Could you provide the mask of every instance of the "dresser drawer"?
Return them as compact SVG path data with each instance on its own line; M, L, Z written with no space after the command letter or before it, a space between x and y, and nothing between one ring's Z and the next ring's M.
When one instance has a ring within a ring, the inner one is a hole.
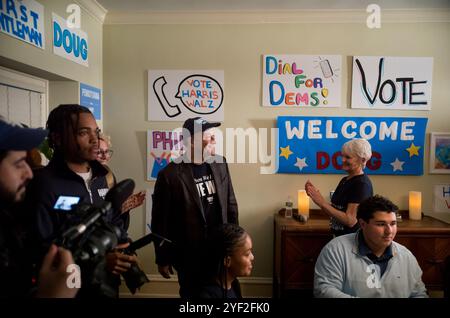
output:
M396 239L397 242L407 247L413 254L416 258L423 272L422 280L429 289L442 289L444 280L445 262L446 258L450 257L450 237L437 237L407 236L403 236L399 235Z
M286 288L312 288L314 275L314 267L317 259L323 247L332 239L332 235L300 235L297 233L286 233L283 240L284 249L284 253L282 261L282 266L283 278Z

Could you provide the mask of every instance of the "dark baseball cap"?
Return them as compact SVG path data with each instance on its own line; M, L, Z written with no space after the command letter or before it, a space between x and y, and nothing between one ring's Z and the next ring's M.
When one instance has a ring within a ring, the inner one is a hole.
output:
M204 119L200 117L194 117L196 118L191 118L186 120L183 125L183 128L188 130L191 136L196 132L203 132L211 128L220 126L222 124L219 122L209 122Z
M15 124L6 122L4 119L0 118L0 150L25 151L30 150L40 145L48 134L48 131L42 128L25 128Z

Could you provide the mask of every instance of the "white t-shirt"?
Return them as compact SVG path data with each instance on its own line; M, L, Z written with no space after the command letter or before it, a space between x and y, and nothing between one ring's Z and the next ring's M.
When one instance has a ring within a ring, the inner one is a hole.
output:
M90 183L92 179L92 169L89 169L89 172L83 173L78 173L77 171L77 175L78 175L84 180L86 188L89 194L90 198L90 202L93 203L92 194L91 190Z

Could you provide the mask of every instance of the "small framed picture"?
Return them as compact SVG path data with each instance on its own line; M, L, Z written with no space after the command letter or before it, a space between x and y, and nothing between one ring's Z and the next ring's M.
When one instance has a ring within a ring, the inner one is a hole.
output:
M446 133L432 132L431 134L430 149L430 173L435 174L450 174L450 132Z

